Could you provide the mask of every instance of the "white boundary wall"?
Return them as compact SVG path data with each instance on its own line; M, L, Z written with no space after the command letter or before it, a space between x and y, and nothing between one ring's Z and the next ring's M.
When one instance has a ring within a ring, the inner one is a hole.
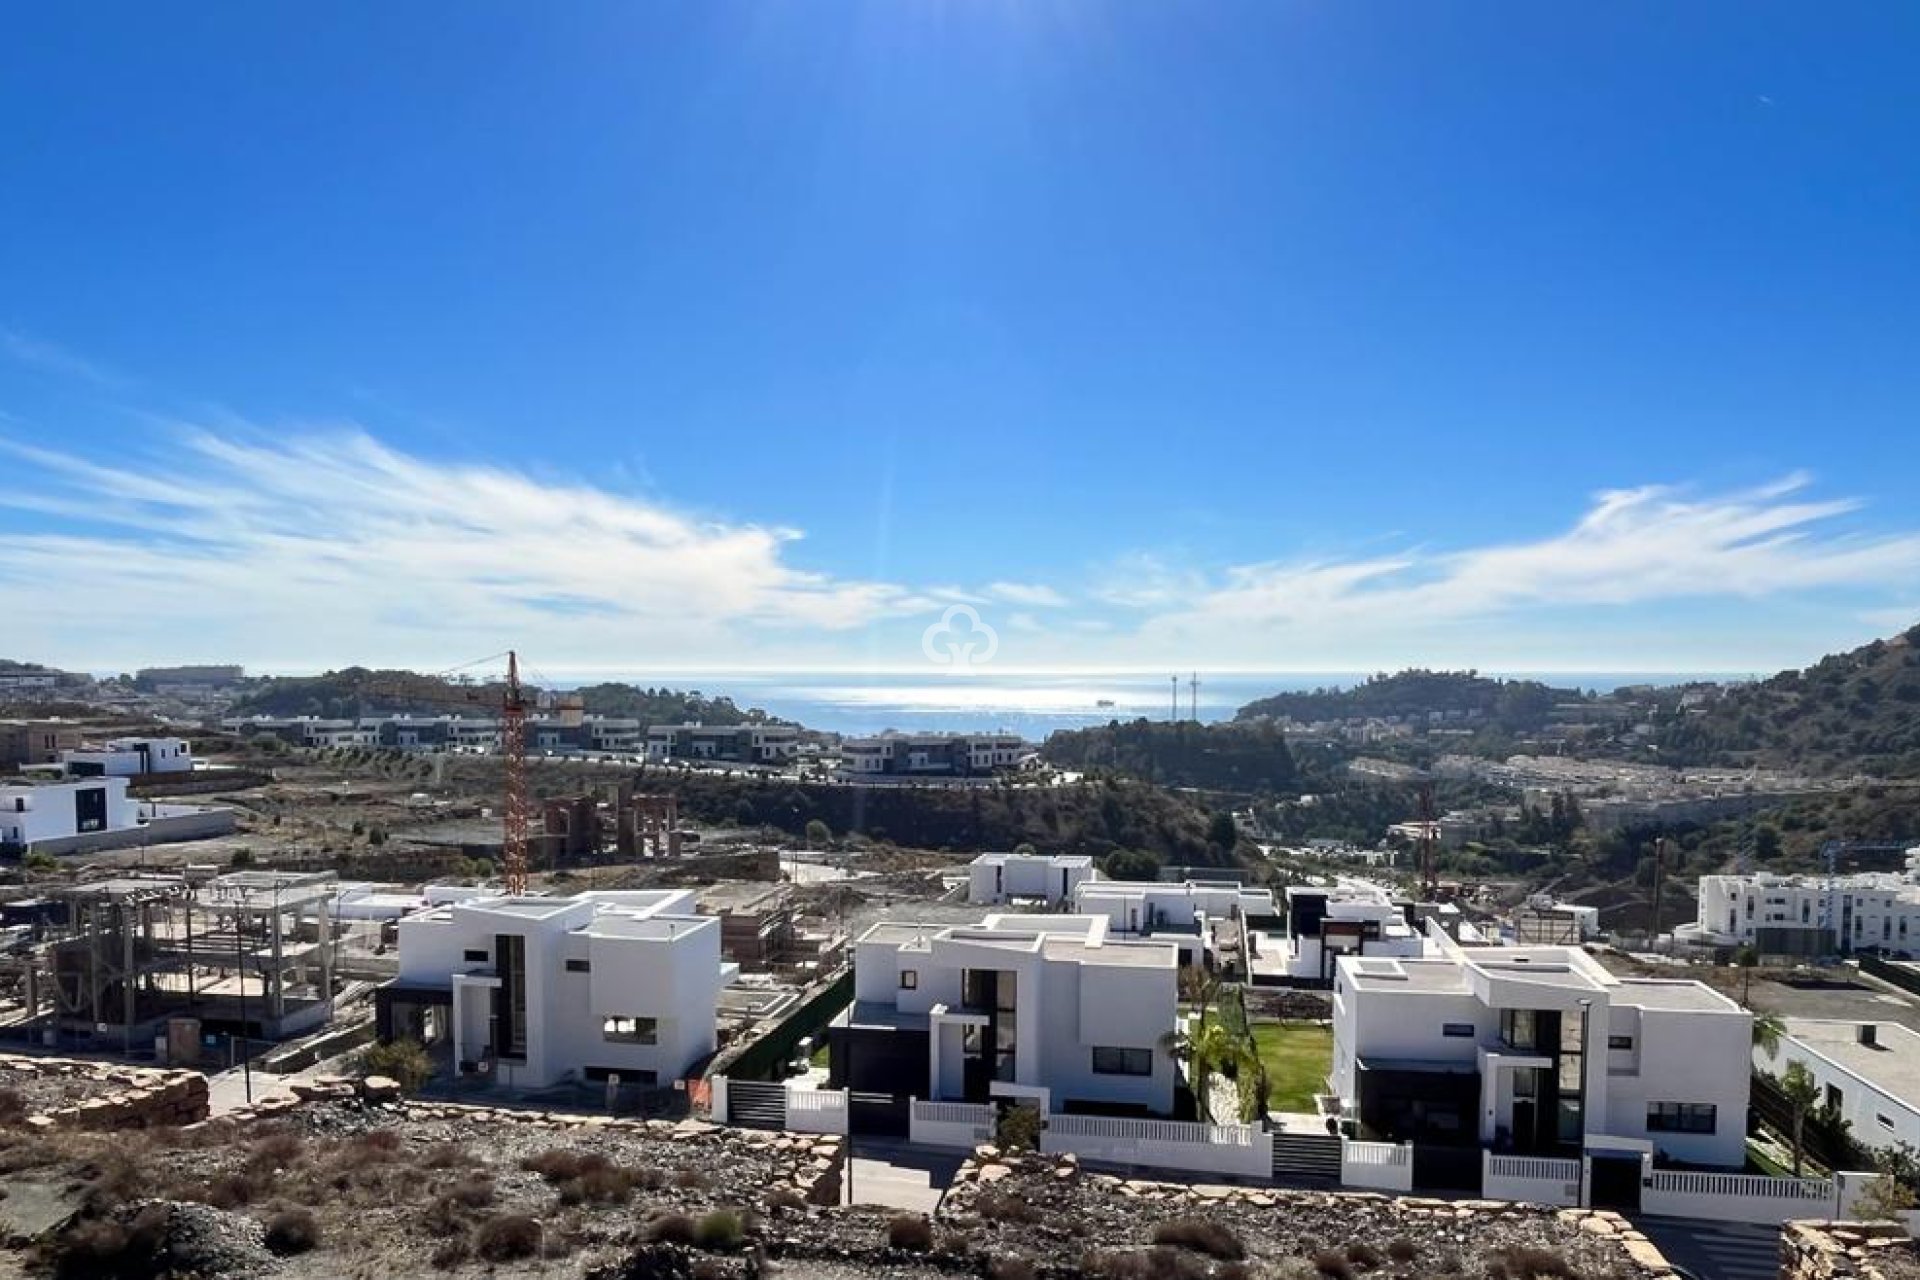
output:
M1346 1187L1402 1193L1408 1193L1412 1190L1413 1166L1411 1145L1349 1140L1342 1141L1341 1183Z
M849 1130L847 1091L819 1090L788 1085L786 1099L787 1112L786 1128L793 1132L846 1135Z
M965 1149L994 1140L995 1128L994 1110L991 1106L950 1102L927 1102L913 1100L910 1114L910 1140L916 1144Z
M1043 1131L1041 1149L1044 1154L1074 1154L1083 1159L1112 1164L1172 1169L1268 1180L1272 1172L1272 1135L1264 1130L1248 1125L1219 1126L1169 1121L1065 1115L1052 1115Z
M1576 1205L1580 1199L1582 1172L1580 1160L1573 1159L1504 1155L1485 1152L1483 1158L1482 1197L1492 1199L1567 1207Z

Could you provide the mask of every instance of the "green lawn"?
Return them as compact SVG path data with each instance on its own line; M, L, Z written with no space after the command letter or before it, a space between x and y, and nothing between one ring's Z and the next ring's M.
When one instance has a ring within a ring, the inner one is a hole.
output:
M1273 1110L1312 1113L1315 1109L1314 1096L1324 1090L1332 1059L1332 1031L1330 1027L1311 1023L1254 1022L1252 1030L1258 1054L1266 1069L1272 1091L1268 1106Z
M811 1059L811 1066L823 1069L829 1068L830 1045L822 1042L813 1052Z

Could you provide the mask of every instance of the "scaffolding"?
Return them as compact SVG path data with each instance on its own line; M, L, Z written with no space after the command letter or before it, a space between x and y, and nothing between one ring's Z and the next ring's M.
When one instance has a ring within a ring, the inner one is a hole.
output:
M338 887L333 874L242 871L201 880L159 875L126 876L69 886L50 893L56 907L14 946L0 967L15 997L0 1007L0 1023L52 1044L77 1043L142 1052L160 1035L179 1037L174 1021L187 1020L192 1035L219 1034L245 1042L270 1042L306 1033L329 1021L337 993L333 904Z

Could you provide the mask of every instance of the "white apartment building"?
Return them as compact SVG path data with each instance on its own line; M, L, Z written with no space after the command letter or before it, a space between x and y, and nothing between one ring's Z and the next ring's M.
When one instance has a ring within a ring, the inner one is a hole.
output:
M1176 1069L1165 1042L1176 1027L1178 948L1162 941L1116 941L1102 916L990 916L981 926L936 928L893 922L874 925L855 944L855 1003L829 1031L831 1085L934 1100L981 1102L1000 1097L1032 1101L1044 1110L1062 1111L1089 1104L1164 1116L1172 1109Z
M646 731L645 750L650 759L678 759L765 764L777 764L795 757L799 746L799 731L796 726L779 724L753 724L723 725L680 724L649 726Z
M1677 940L1709 945L1751 944L1766 954L1819 955L1871 950L1906 956L1920 955L1920 848L1907 853L1907 872L1861 874L1833 877L1766 874L1702 876L1699 882L1697 921L1676 930Z
M1811 1073L1823 1104L1835 1110L1850 1124L1851 1137L1873 1149L1891 1148L1903 1143L1920 1148L1920 1034L1900 1024L1787 1018L1777 1050L1771 1055L1760 1045L1753 1048L1753 1066L1777 1078L1797 1061Z
M184 739L169 737L122 737L109 740L102 746L62 751L61 762L66 773L74 777L133 777L146 774L191 772L193 765L190 743Z
M1617 978L1578 947L1461 948L1438 934L1435 956L1415 959L1342 956L1334 987L1334 1055L1330 1086L1362 1137L1539 1155L1603 1154L1637 1162L1643 1152L1698 1165L1738 1169L1744 1161L1752 1019L1741 1007L1696 981Z
M0 785L0 843L27 848L42 844L64 842L80 836L136 829L140 824L140 804L128 796L128 780L124 777L105 777L93 780Z
M541 1088L569 1080L602 1080L617 1074L623 1083L660 1086L680 1077L715 1049L719 992L737 975L737 966L721 962L719 919L695 915L692 891L591 892L569 897L493 897L457 902L404 916L399 922L399 978L378 993L378 1021L382 1036L413 1035L449 1053L456 1071L520 1088Z
M1084 883L1100 879L1092 857L1081 855L1050 855L1007 853L980 854L969 866L969 902L976 905L1003 905L1016 900L1031 900L1050 905L1072 902L1076 889Z
M843 741L841 750L844 771L862 775L928 776L970 776L1020 767L1034 750L1016 734L884 734L876 737Z

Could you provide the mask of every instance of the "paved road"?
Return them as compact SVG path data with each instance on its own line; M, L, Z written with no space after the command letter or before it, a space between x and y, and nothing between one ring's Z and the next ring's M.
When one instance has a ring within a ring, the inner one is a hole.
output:
M850 1192L851 1203L879 1205L916 1212L931 1213L968 1153L914 1147L901 1140L861 1138L855 1140Z
M1637 1217L1634 1223L1673 1264L1684 1268L1704 1280L1775 1280L1779 1273L1779 1229L1772 1227L1747 1224L1713 1223L1689 1219Z

